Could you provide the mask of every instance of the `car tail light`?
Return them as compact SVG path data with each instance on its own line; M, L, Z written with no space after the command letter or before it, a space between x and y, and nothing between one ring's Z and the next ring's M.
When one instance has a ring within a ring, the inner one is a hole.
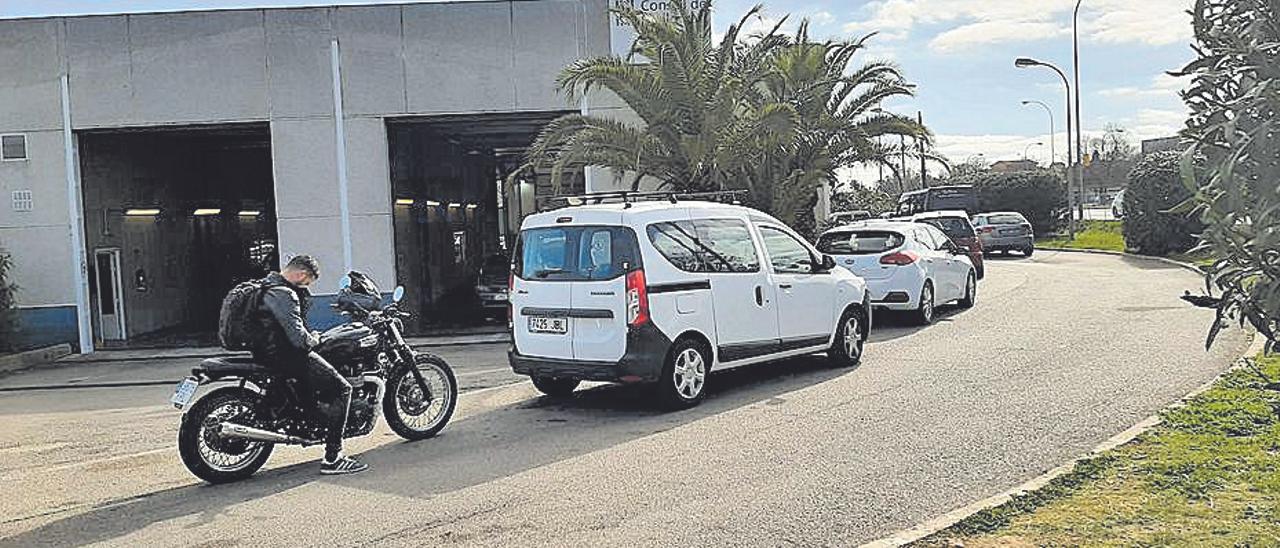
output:
M889 254L881 257L879 263L885 265L895 265L899 266L908 265L914 263L919 257L917 254L911 251L903 251Z
M626 309L628 325L633 327L643 325L649 321L649 302L647 292L646 279L643 270L636 269L626 274Z
M980 233L985 234L990 234L995 231L993 226L983 226L978 229Z

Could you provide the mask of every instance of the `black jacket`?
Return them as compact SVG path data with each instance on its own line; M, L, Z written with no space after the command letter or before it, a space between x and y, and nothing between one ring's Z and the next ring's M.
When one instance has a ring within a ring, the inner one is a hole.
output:
M289 353L305 353L318 344L319 340L316 334L306 328L305 319L310 306L310 294L307 289L290 284L280 273L272 272L266 278L266 282L257 319L262 332L259 342L254 349L255 353L273 356Z

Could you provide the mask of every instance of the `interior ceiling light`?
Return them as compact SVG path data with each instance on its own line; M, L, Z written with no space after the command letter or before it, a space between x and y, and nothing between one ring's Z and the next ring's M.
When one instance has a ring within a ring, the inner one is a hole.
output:
M428 200L425 202L427 206L434 207L440 206L440 202L432 200Z
M160 209L128 209L124 212L126 216L155 216L160 213Z
M216 215L220 214L222 210L217 208L202 208L194 210L193 215L198 216L209 216Z
M394 201L398 205L412 205L415 203L414 199L408 198L401 198Z
M242 210L237 214L240 216L251 217L255 216L259 216L262 212L255 210Z

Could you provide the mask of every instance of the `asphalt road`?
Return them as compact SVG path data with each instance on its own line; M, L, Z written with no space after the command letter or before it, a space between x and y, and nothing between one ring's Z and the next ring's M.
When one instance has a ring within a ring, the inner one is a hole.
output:
M1155 263L1104 256L1040 252L1032 259L992 259L974 310L945 313L938 323L924 330L887 321L876 327L862 367L832 370L815 357L712 374L708 401L693 410L664 414L649 409L643 391L604 385L588 387L566 402L550 401L506 371L501 345L438 349L457 368L465 391L453 423L436 439L406 444L383 429L348 445L374 467L361 475L325 479L317 474L318 449L279 448L266 469L249 481L223 486L200 486L183 468L173 447L178 415L164 403L170 387L0 394L0 546L105 544L125 546L342 545L621 545L849 545L877 538L1014 486L1084 452L1215 376L1248 346L1243 334L1230 330L1208 354L1202 345L1210 314L1184 305L1176 296L1203 284L1193 273Z

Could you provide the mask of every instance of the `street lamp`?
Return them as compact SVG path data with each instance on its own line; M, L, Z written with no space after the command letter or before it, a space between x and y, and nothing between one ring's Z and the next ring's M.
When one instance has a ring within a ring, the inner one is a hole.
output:
M1072 151L1070 137L1072 130L1071 99L1071 86L1065 73L1060 69L1052 64L1025 57L1015 59L1015 66L1019 68L1044 67L1049 68L1059 75L1064 85L1066 101L1068 146L1068 174L1072 174L1072 167L1078 165L1078 161ZM1070 215L1069 230L1073 238L1074 237L1076 225L1075 215ZM1069 202L1073 201L1070 191L1068 193Z
M1042 142L1035 142L1027 145L1024 149L1024 153L1022 157L1024 161L1027 160L1028 152L1031 147L1036 146L1042 146L1045 144Z
M1083 155L1082 142L1082 135L1083 123L1080 110L1080 98L1081 94L1078 37L1078 17L1081 5L1083 0L1077 0L1073 13L1073 72L1075 88L1075 118L1077 122L1076 135L1076 152ZM1084 217L1083 201L1084 191L1084 179L1082 171L1078 176L1081 199L1079 206L1079 214L1082 221Z
M1025 106L1031 104L1036 104L1044 108L1049 117L1050 139L1050 168L1056 157L1056 133L1054 117L1052 110L1048 105L1041 101L1037 100L1024 100L1020 103Z

